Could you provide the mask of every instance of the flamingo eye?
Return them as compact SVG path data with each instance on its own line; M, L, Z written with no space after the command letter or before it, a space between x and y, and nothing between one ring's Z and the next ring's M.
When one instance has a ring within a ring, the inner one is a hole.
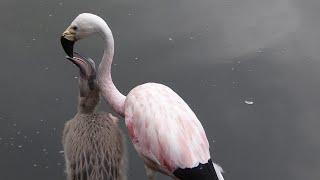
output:
M73 26L72 28L75 32L78 28L77 26Z

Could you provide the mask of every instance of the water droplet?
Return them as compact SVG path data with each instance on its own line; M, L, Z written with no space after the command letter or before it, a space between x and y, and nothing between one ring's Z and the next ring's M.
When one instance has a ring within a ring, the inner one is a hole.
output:
M262 53L265 52L261 49L259 49L255 52L260 53Z
M249 105L253 105L255 103L253 101L249 100L245 100L245 102L244 100L245 104Z

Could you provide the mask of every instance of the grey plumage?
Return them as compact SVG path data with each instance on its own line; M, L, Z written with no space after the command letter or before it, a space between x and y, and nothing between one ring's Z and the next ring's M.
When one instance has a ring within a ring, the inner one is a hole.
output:
M95 69L93 61L90 59L73 57L68 59L80 68L80 73L79 84L80 94L78 106L78 111L74 118L66 122L63 133L63 137L62 141L64 149L66 164L67 180L126 180L126 168L125 147L121 130L118 126L118 119L109 113L101 112L95 112L95 109L100 99L99 88L95 80Z

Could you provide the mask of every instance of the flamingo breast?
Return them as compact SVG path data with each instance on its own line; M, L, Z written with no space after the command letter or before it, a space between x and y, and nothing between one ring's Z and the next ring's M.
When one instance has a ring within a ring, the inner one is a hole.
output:
M194 113L181 97L176 94L173 90L166 86L155 83L147 83L139 86L130 91L125 102L125 119L128 130L133 143L136 149L141 156L150 160L159 167L161 171L170 172L172 173L176 168L190 168L195 167L200 163L207 163L210 158L209 146L204 129Z

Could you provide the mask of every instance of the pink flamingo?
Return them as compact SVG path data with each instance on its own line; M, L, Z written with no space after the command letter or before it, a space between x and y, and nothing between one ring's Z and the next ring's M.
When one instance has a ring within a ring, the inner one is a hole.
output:
M155 83L146 83L138 86L133 89L125 96L118 91L113 82L111 76L111 68L114 52L114 41L112 33L106 22L98 16L88 13L84 13L77 16L70 25L64 32L61 38L61 42L64 49L68 56L73 57L73 46L76 41L97 33L103 38L105 47L103 57L99 66L98 77L98 82L104 97L118 114L125 118L126 125L133 144L139 155L144 161L147 175L150 180L155 179L155 172L157 171L167 175L174 179L189 180L223 180L222 174L222 169L211 161L209 149L209 144L204 129L194 113L181 97L168 87L164 85Z

